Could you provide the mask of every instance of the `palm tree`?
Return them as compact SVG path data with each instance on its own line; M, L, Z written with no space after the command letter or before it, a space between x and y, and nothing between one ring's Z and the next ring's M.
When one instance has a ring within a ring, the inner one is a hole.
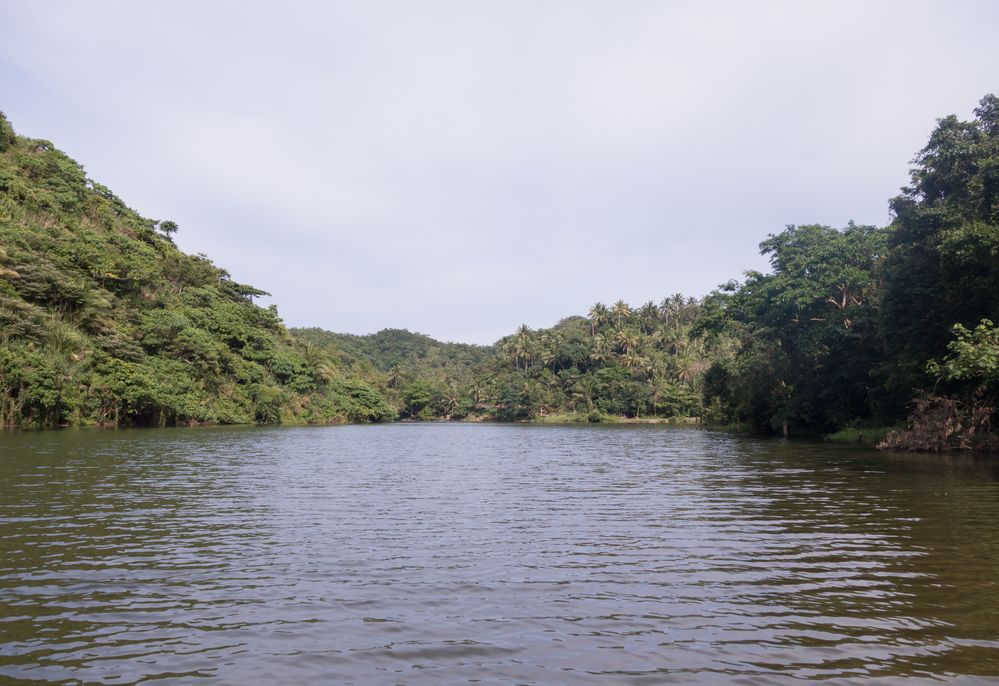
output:
M476 376L472 380L467 390L468 395L472 401L472 412L477 411L479 408L486 389L480 379Z
M658 350L669 350L675 337L674 331L671 328L663 328L659 329L652 335L651 340L652 345Z
M635 331L627 329L618 329L615 333L614 340L618 347L621 348L624 353L627 353L637 346L638 336Z
M450 418L459 404L461 399L461 393L453 381L444 385L440 392L440 400L445 418Z
M593 396L596 386L594 378L589 374L584 374L577 383L575 387L582 396L586 400L588 413L593 411Z
M701 301L694 297L688 297L683 310L683 314L682 318L685 325L692 324L697 317L701 306Z
M649 379L654 382L665 375L665 371L667 363L662 353L658 351L654 351L645 358L644 370Z
M659 315L658 309L653 301L649 301L640 307L638 312L642 331L646 335L650 334L654 330L656 321Z
M329 383L339 378L340 376L340 371L336 365L336 364L329 360L322 360L314 366L315 376L324 383Z
M682 293L675 293L674 295L664 298L660 303L659 308L662 319L666 325L676 327L681 323L681 316L687 304L687 299Z
M623 321L629 319L632 313L630 306L622 300L619 300L614 303L612 310L617 326L620 327Z
M500 347L503 354L514 361L515 368L519 369L519 352L516 339L510 338L503 342Z
M321 353L320 348L311 341L306 340L301 347L303 357L309 365L314 365L318 363L321 357Z
M397 388L402 384L404 377L402 370L398 365L394 365L388 372L386 383L387 387L392 388Z
M644 367L648 361L635 350L628 350L622 358L622 362L626 368L633 370L640 367Z
M544 365L554 368L554 364L558 357L558 350L562 340L561 332L555 331L541 333L538 351L539 357Z
M698 370L698 361L694 355L688 350L682 350L675 357L677 380L686 385L691 387Z
M516 357L524 359L524 369L527 370L532 356L533 348L532 331L526 324L522 324L517 331L514 343L514 350Z
M652 392L651 403L653 416L658 416L658 404L665 391L670 391L670 382L664 377L657 377L652 380Z
M45 339L46 345L60 355L67 357L73 355L82 345L82 340L79 334L70 326L58 320L53 320L52 324L47 331Z
M556 361L557 357L556 351L552 348L548 346L544 346L541 350L541 357L542 363L546 366L554 367L554 362Z
M596 336L596 329L609 320L609 312L607 308L604 304L597 302L589 309L589 317L591 329L591 336Z
M601 334L596 334L592 340L592 350L589 356L591 360L598 362L602 362L606 361L609 351L609 347L604 336Z

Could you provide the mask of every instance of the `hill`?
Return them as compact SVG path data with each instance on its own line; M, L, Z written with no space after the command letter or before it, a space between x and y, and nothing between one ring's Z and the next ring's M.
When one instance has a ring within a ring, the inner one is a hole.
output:
M284 327L275 307L261 308L252 301L264 291L235 281L206 257L185 254L172 242L177 224L141 217L106 187L86 177L83 167L46 141L17 136L6 118L0 113L0 425L5 427L79 425L163 425L209 423L339 422L377 420L396 415L377 390L347 372L343 364L296 341Z
M492 354L492 347L468 344L440 342L428 336L403 329L385 329L371 335L359 335L335 333L316 328L291 329L297 338L333 352L339 352L344 361L367 361L378 371L387 372L397 367L415 373L428 373L439 368L471 368L485 360Z
M591 309L590 317L569 316L550 328L533 330L523 326L491 347L439 342L425 335L390 328L368 336L337 334L319 329L294 329L294 335L342 362L381 391L399 411L401 417L411 419L462 419L516 421L528 420L597 421L616 416L640 418L685 418L699 415L701 380L710 356L719 355L719 345L709 351L702 340L691 336L691 327L699 312L699 301L678 294L634 309L620 300L611 307L598 303Z

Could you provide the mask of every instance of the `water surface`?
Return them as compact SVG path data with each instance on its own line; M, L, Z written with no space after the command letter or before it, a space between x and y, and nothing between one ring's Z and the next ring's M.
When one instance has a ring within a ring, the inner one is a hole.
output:
M657 426L557 427L434 424L344 427L42 432L0 435L0 681L81 683L344 684L785 684L811 680L864 684L999 683L999 470L994 460L968 457L896 456L839 446L762 440Z

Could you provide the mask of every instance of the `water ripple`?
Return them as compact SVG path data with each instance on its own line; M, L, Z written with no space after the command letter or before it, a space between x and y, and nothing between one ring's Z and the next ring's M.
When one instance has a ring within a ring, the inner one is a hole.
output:
M660 427L537 427L458 425L43 433L0 435L0 682L122 683L228 683L451 684L780 684L811 680L872 684L999 683L999 475L993 460L899 457L815 444L757 441L722 434Z

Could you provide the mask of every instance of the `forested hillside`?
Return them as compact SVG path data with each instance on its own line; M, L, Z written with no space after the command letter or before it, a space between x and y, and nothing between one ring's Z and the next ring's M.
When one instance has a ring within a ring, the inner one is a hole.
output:
M375 385L399 408L401 417L419 419L483 419L509 421L558 418L563 420L600 421L617 417L644 418L686 418L699 416L702 374L712 356L724 355L731 343L723 337L701 338L690 335L700 308L698 300L678 294L634 309L620 300L610 307L599 303L592 307L589 318L572 316L547 329L531 330L526 324L491 348L439 342L407 331L388 330L364 337L330 333L315 329L295 330L295 334L343 361Z
M263 292L236 282L204 256L185 255L172 243L177 224L140 217L106 187L87 178L81 166L46 142L16 136L9 122L0 114L0 424L5 427L75 425L165 425L197 423L246 423L367 421L393 417L396 413L372 387L345 374L336 360L305 348L288 334L274 308L260 308L252 300Z
M494 355L492 347L458 343L444 343L421 334L402 329L386 329L370 335L359 335L335 333L316 328L293 329L294 335L310 347L314 346L340 362L353 373L375 385L397 410L402 418L427 419L455 419L467 417L471 407L470 393L476 379L483 374L484 363Z
M709 347L705 339L691 334L700 310L700 301L677 294L657 302L650 301L635 309L620 299L610 306L598 302L589 309L589 317L568 317L552 328L533 331L524 325L497 344L498 356L491 368L489 390L499 418L518 419L551 414L582 414L592 421L615 416L680 418L699 417L701 380L710 357L724 353L725 340Z
M396 369L406 374L419 375L432 375L439 369L469 369L488 358L492 353L492 347L458 343L443 343L421 334L402 329L386 329L370 335L361 335L334 333L317 328L300 328L291 330L295 337L307 343L336 352L345 364L367 364L381 372L390 372Z

